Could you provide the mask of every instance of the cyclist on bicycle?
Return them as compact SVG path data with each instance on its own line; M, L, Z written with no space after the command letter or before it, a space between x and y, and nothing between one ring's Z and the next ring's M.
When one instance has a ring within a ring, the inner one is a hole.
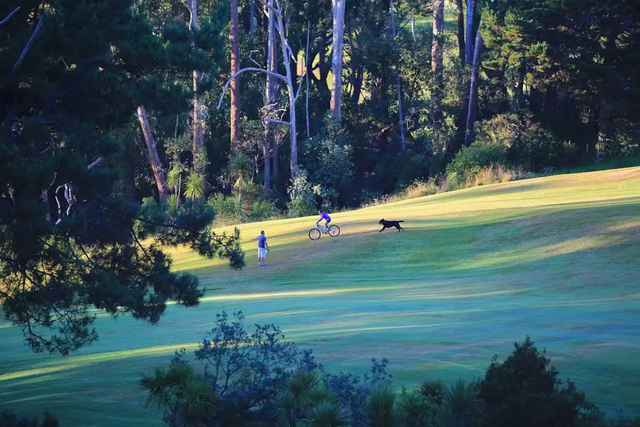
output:
M319 220L317 222L317 226L319 225L321 221L325 220L324 231L325 235L328 231L328 226L331 221L331 217L327 214L322 211L324 210L319 209L318 212L321 216Z

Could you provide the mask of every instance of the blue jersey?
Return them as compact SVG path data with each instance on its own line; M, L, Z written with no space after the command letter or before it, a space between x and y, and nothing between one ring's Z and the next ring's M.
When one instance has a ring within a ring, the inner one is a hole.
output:
M258 243L258 248L264 249L265 247L265 243L267 239L266 236L262 235L261 235L257 237Z
M321 216L320 220L324 220L329 221L331 220L331 218L328 214L324 213L322 213Z

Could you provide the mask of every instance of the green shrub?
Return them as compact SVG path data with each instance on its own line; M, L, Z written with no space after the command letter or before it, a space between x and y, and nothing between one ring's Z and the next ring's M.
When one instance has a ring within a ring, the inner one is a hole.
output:
M419 390L420 394L424 396L434 403L435 405L440 406L444 400L445 392L445 384L440 380L426 380L420 385Z
M338 204L338 198L342 190L348 188L348 183L353 174L352 148L349 144L340 145L337 140L342 137L342 133L332 114L327 113L323 120L323 126L317 136L304 143L301 150L302 163L307 166L307 179L316 194L323 199L323 208L330 209Z
M299 168L294 173L294 177L291 179L291 183L288 189L290 199L287 205L290 214L294 216L307 216L314 215L317 211L315 200L315 193L309 181L307 172L304 168Z
M25 418L19 419L16 415L9 411L4 410L0 412L0 427L58 427L59 424L56 418L47 412L44 413L44 418L40 424L35 418L30 420Z
M212 196L211 196L207 202L207 205L213 208L215 212L217 219L223 221L234 221L238 219L238 206L237 201L234 197L230 196L226 196L221 193L216 193Z
M424 395L420 389L409 392L403 387L399 400L397 410L398 415L403 427L423 427L433 425L435 420L435 416L438 410L438 407L431 398Z
M474 144L459 151L446 169L448 179L453 179L451 175L456 174L456 182L460 183L465 181L474 179L476 175L482 168L489 167L493 165L506 165L506 154L504 146L494 143L486 145L480 144Z
M389 384L383 384L375 387L370 394L367 406L367 410L370 426L375 427L394 427L396 423L394 408L395 402L395 394Z
M272 218L276 215L277 211L276 207L274 203L267 200L257 200L251 205L251 209L248 215L249 220L254 221L260 221L267 220Z
M541 171L548 167L556 167L562 165L575 163L578 151L576 146L572 142L559 140L538 123L533 122L531 112L524 111L519 114L499 114L489 120L478 123L477 136L475 145L496 145L504 147L509 163L532 171Z
M597 409L585 399L584 393L579 392L572 382L568 382L566 386L558 379L559 372L551 366L545 352L540 353L528 336L522 344L515 343L515 351L501 364L495 355L484 379L480 383L479 397L483 400L483 425L487 427L537 427L542 426L555 427L580 425L585 418L592 419L597 415Z

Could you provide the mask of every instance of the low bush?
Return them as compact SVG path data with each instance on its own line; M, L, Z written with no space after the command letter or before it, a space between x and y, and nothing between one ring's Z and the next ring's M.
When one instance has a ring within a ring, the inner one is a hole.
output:
M16 415L9 411L4 410L0 412L0 427L58 427L59 425L58 420L52 415L47 412L44 413L44 419L39 423L37 419L33 419L19 418Z
M494 143L488 144L474 144L459 151L446 169L446 173L448 178L455 174L457 182L464 182L474 180L477 174L484 168L488 168L499 165L505 166L507 161L505 148L501 145Z
M274 325L257 325L251 334L244 329L244 317L241 312L230 317L225 313L216 316L216 325L201 343L195 354L196 364L187 363L184 350L178 351L167 368L158 368L142 377L141 384L147 392L147 405L164 410L164 419L170 426L306 427L310 426L387 427L528 427L640 427L640 418L633 419L621 412L610 422L572 382L562 383L544 352L539 352L528 336L523 343L516 343L514 352L502 363L494 357L482 380L469 382L461 380L446 384L438 380L429 380L413 391L404 390L398 395L392 387L386 359L379 363L374 360L370 373L361 377L351 373L329 374L313 357L311 351L298 349L294 343L286 341L280 329Z
M219 222L233 222L238 220L238 204L236 199L231 196L226 196L221 193L216 193L208 199L207 204L215 210L216 218Z

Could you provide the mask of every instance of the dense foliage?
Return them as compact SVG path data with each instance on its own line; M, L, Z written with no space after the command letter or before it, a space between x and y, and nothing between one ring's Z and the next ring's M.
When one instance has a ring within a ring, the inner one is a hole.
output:
M188 244L202 255L229 258L232 267L239 268L244 264L237 236L216 236L209 228L215 214L196 201L172 207L148 199L143 205L140 198L127 191L129 164L126 154L127 124L132 118L136 105L149 97L179 95L182 89L169 87L148 76L171 65L161 40L155 36L143 15L132 13L133 1L2 1L0 16L10 16L0 28L0 116L3 120L0 142L0 299L5 317L23 328L25 340L33 350L67 353L96 340L93 306L115 316L130 312L134 317L157 323L169 300L188 306L197 304L202 293L194 276L171 272L171 261L158 244ZM157 243L145 246L140 240L152 236Z
M523 343L516 343L513 353L503 362L494 357L483 379L471 382L460 380L447 384L437 380L426 380L417 390L394 392L391 376L386 373L387 361L374 362L370 372L361 377L351 373L329 374L313 357L310 351L300 351L294 343L285 340L279 328L274 325L256 325L253 333L245 331L243 313L234 313L233 319L224 313L218 315L216 325L200 344L193 361L188 362L184 350L178 351L169 366L143 375L140 383L147 392L147 405L162 410L167 424L173 426L266 426L385 427L542 426L587 427L640 426L640 418L632 420L622 415L608 421L572 382L563 385L544 352L539 352L528 336Z
M31 419L19 418L14 414L8 411L2 411L0 414L0 427L58 427L59 424L56 418L50 414L45 412L44 415L44 419L40 422L36 419Z

